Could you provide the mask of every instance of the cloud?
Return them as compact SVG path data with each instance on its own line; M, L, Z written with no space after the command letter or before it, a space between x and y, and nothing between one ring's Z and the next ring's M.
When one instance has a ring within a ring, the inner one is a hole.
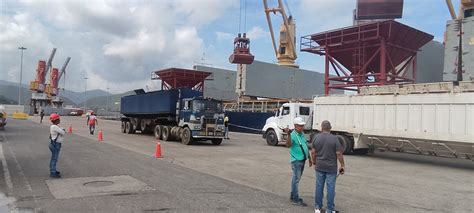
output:
M247 37L251 39L251 41L252 41L267 37L268 36L270 36L268 31L263 30L261 27L255 26L250 30L248 31L247 36Z
M229 42L233 42L233 40L235 36L236 35L229 34L231 33L222 32L216 31L218 32L215 32L217 39L220 43L222 41Z
M296 22L298 26L297 30L305 34L309 34L328 30L333 29L345 27L352 25L353 10L356 6L356 1L352 0L326 0L322 1L306 0L302 0L297 9L300 16L296 18Z
M18 82L19 78L19 63L20 53L17 47L24 46L28 48L24 53L23 68L23 83L25 84L34 79L37 61L41 59L46 60L54 46L58 49L53 62L55 67L60 67L68 55L72 58L67 70L67 88L78 91L82 91L85 83L84 76L88 77L88 88L95 89L105 89L107 84L113 92L123 92L142 86L149 81L150 72L167 67L179 67L190 68L196 59L199 58L206 46L199 32L226 14L227 10L232 9L238 6L238 1L201 0L197 1L186 0L166 1L129 1L96 0L92 1L32 1L24 2L8 1L2 2L3 6L0 16L0 58L0 79Z

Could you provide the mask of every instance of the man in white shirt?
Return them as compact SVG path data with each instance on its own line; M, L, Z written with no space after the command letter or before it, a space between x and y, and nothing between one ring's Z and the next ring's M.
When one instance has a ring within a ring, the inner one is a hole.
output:
M89 128L90 134L94 134L96 124L97 126L98 124L97 118L94 113L95 112L91 112L89 117L88 117L87 121Z
M50 115L50 122L51 120L52 124L50 127L50 141L49 148L52 154L50 162L50 177L55 178L60 178L60 172L56 170L56 165L58 160L61 147L61 142L63 141L63 137L65 134L65 129L64 129L59 126L60 120L60 116L54 113Z

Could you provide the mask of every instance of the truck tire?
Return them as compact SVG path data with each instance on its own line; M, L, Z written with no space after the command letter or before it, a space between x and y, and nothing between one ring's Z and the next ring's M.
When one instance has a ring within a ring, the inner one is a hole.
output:
M127 135L128 134L134 134L135 132L135 130L133 124L131 122L127 121L126 124Z
M162 134L162 126L160 125L156 125L154 129L154 135L157 140L163 139L161 138Z
M215 139L211 139L212 144L218 146L216 145L220 145L221 144L223 139L221 138L213 138Z
M148 133L148 130L145 120L142 119L140 122L140 129L142 134L144 134Z
M354 149L353 151L355 155L363 155L368 154L369 150L368 148L363 148L359 149Z
M352 143L350 138L344 135L335 135L338 137L339 141L339 142L342 146L344 151L343 154L351 154L352 148Z
M191 133L191 129L190 131L189 127L185 127L182 132L181 137L181 142L185 145L191 145L193 143L193 139Z
M278 144L278 138L274 130L269 130L266 134L266 141L268 145L275 146Z
M162 140L166 141L170 141L171 137L170 132L170 127L168 126L163 126L162 131Z
M122 133L126 133L127 129L126 127L126 123L127 122L123 121L121 123L121 131Z

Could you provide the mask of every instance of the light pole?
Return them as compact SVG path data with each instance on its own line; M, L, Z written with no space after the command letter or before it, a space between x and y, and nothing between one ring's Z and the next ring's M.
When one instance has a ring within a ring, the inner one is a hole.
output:
M106 102L106 113L108 114L109 109L108 108L108 104L109 100L108 102L109 96L109 89L111 88L107 87L106 90L107 88Z
M86 103L87 99L86 95L87 87L87 79L89 78L85 77L84 80L85 78L85 83L84 98L84 113L88 113L86 111Z
M18 101L18 105L21 105L21 100L22 84L22 71L23 55L23 51L27 49L28 48L26 48L22 46L17 48L21 50L21 56L20 71L20 75L19 88Z

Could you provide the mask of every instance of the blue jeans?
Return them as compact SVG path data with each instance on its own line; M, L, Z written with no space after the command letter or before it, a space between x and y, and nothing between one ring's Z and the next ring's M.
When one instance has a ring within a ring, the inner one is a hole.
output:
M334 211L335 206L334 202L335 194L336 178L337 174L335 173L329 173L321 171L316 171L316 179L315 200L315 207L316 209L320 209L323 207L322 203L323 197L324 185L326 182L327 190L327 212L330 211Z
M94 134L95 129L95 125L89 125L90 134Z
M58 160L61 147L61 143L54 143L50 142L49 147L50 150L52 154L50 162L50 173L51 175L55 175L57 173L56 166Z
M229 138L228 135L229 128L227 125L225 128L224 136L225 138Z
M292 170L293 171L291 185L291 192L290 197L291 201L298 202L300 199L298 189L299 184L301 177L302 176L305 164L305 161L297 161L299 160L291 162Z

